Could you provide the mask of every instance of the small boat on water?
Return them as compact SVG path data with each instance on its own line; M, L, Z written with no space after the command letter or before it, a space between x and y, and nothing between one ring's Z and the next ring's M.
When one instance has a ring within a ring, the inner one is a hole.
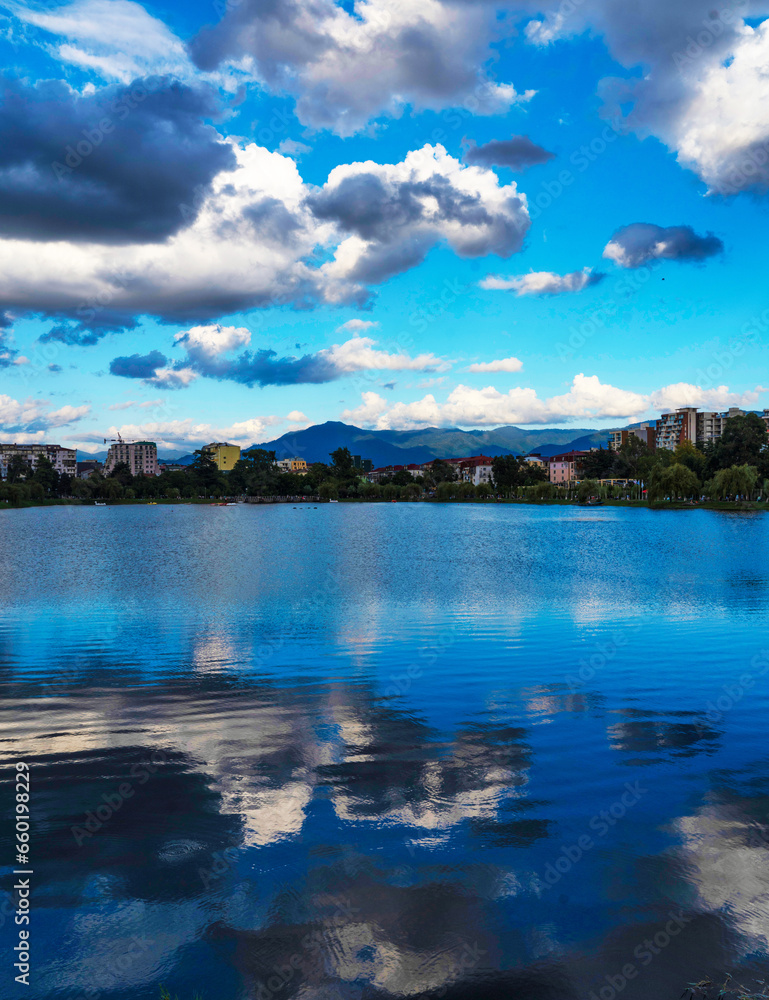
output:
M107 505L106 502L102 501L95 501L95 506L105 506Z
M592 507L603 506L604 502L599 499L592 499L587 501L579 502L578 505L582 507Z

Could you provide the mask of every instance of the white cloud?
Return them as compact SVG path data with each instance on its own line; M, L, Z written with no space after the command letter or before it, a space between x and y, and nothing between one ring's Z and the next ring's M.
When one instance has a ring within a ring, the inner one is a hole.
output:
M513 183L501 186L493 170L463 166L439 146L413 151L400 164L355 163L336 167L322 190L305 185L293 160L252 144L241 148L232 140L238 167L218 174L193 223L163 243L127 245L0 239L0 308L55 314L82 312L83 303L95 303L117 314L159 315L168 318L205 316L282 303L360 304L370 296L369 287L418 264L433 246L445 241L462 257L493 253L505 257L519 249L529 225L525 199ZM366 185L374 175L380 187L380 227L370 233L344 200L344 185ZM208 337L239 336L204 326L196 328L202 350ZM414 212L404 215L397 206L408 195ZM318 267L312 260L326 260Z
M365 320L354 318L349 320L337 327L337 332L344 331L355 333L360 333L378 326L378 321Z
M14 434L14 440L23 442L19 434L25 432L33 434L31 440L37 440L49 430L58 428L79 421L91 411L89 405L73 406L68 404L55 410L51 410L51 404L46 400L30 398L20 401L2 393L0 397L0 429Z
M285 416L258 416L224 426L189 418L165 421L114 425L104 434L88 433L81 435L70 435L70 440L95 445L102 443L103 437L117 437L118 431L125 440L144 439L155 441L159 449L176 450L183 448L193 449L212 441L227 441L244 447L278 435L273 429L288 422L295 424L297 416L302 417L296 410Z
M686 405L723 409L729 406L753 407L760 394L768 390L758 385L754 390L740 393L730 392L726 385L712 390L686 384L671 385L647 394L633 392L600 382L597 376L577 374L567 393L542 400L533 388L514 388L504 393L492 386L477 389L464 385L457 385L442 403L431 394L413 403L389 403L375 392L363 392L361 406L343 411L341 419L359 425L376 429L410 429L429 426L481 427L508 424L554 424L571 421L637 417L651 410L659 411Z
M515 357L495 360L488 362L484 362L474 363L468 366L467 371L475 373L516 372L521 371L523 367L523 362Z
M755 407L760 396L769 389L758 385L754 389L741 392L731 392L726 385L710 388L704 388L688 383L675 383L659 389L650 395L650 403L653 408L660 411L669 411L678 407L693 406L707 410L725 410L731 407L750 408Z
M271 4L233 5L219 24L202 32L192 43L193 55L205 70L237 61L271 89L295 95L298 120L316 129L327 128L348 137L379 116L399 117L407 106L438 111L468 105L479 115L504 114L514 105L531 100L533 89L519 94L511 83L491 81L483 67L493 56L491 42L514 27L501 22L493 5L448 3L431 0L359 0L351 11L332 0L275 0Z
M450 362L440 358L431 353L425 353L412 357L405 352L393 354L374 348L376 341L366 337L355 337L348 341L320 351L319 356L328 360L339 372L346 373L369 370L385 370L389 371L410 370L416 371L429 370L445 371L450 367Z
M630 71L643 66L643 73L601 83L600 91L606 102L605 115L643 138L652 133L677 153L679 162L699 175L713 192L734 193L754 187L765 189L769 186L769 120L765 111L769 96L769 20L753 27L745 23L744 17L765 18L769 12L766 0L744 0L716 5L709 0L646 0L641 4L629 4L624 0L592 0L565 8L558 0L527 0L521 5L545 16L526 25L525 36L534 44L546 45L559 38L576 37L589 28L603 36L613 57Z
M248 329L214 324L196 326L175 335L175 342L183 345L191 352L201 352L207 355L216 355L249 345L252 336Z
M20 20L66 40L49 48L58 59L92 71L107 79L127 83L137 78L158 73L169 74L182 78L192 77L195 71L182 41L160 20L152 16L140 4L124 0L76 0L70 4L39 10L15 2L9 5L14 15Z
M311 152L311 147L298 141L289 138L283 140L279 143L278 150L281 154L298 158L304 154Z
M582 270L562 275L551 272L532 272L519 276L490 275L480 281L479 285L482 289L513 291L519 296L534 295L555 295L580 291L600 281L603 276L588 267Z
M123 402L109 405L107 409L111 411L119 411L131 408L142 409L147 409L166 404L164 399L160 398L158 399L144 401L130 400Z
M177 368L169 367L157 369L153 376L144 380L147 384L156 386L160 388L175 389L185 388L187 386L198 378L198 372L188 366L185 366Z

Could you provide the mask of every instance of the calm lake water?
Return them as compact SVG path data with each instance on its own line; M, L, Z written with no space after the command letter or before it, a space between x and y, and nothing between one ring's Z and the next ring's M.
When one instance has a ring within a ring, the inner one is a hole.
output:
M12 885L11 782L18 759L30 763L32 791L32 986L16 985L9 958L0 971L2 997L158 1000L161 983L184 1000L350 1000L399 996L481 1000L566 998L677 1000L687 982L721 970L738 971L747 982L765 970L769 940L769 517L751 514L493 505L338 504L317 506L43 508L0 513L0 726L3 889ZM6 901L0 919L4 946L17 941Z

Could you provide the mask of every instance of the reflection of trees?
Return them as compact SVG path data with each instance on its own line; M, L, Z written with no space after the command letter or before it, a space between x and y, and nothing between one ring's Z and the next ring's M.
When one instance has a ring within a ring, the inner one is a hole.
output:
M718 748L720 733L709 724L703 712L675 712L659 713L625 707L619 713L623 719L607 728L612 747L629 754L636 754L641 756L625 762L629 764L653 763L657 759L687 757L702 753L714 753Z

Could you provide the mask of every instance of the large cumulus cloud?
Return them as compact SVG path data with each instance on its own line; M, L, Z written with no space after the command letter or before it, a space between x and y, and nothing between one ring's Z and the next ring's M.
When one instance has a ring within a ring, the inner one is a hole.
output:
M272 89L295 94L298 119L305 124L350 135L381 114L398 116L406 103L418 109L438 110L472 101L476 114L504 113L511 105L532 96L532 90L520 96L512 84L491 82L482 69L491 56L490 43L498 31L493 6L443 3L432 0L366 0L350 11L331 0L245 0L228 6L220 23L203 29L189 47L198 68L210 72L227 62L250 63L255 76Z
M363 305L371 296L371 286L420 262L432 246L444 242L462 257L493 253L505 258L520 248L529 223L525 200L513 183L502 186L492 171L462 165L439 146L413 151L399 164L353 163L335 168L321 189L304 183L293 160L252 144L242 148L232 139L227 144L236 166L218 172L198 201L190 223L161 243L106 244L81 238L64 242L0 239L0 307L67 318L48 333L49 338L86 345L142 313L177 322L205 322L243 309L284 303L307 308L319 303ZM354 205L343 204L349 190L373 194L370 206L362 196Z
M141 79L128 86L109 87L95 93L80 96L61 81L49 81L33 86L4 76L0 80L0 236L28 240L63 240L114 244L164 240L190 223L180 206L194 206L218 172L236 165L232 149L203 119L217 109L208 89L193 89L167 78Z
M642 136L655 135L675 151L682 165L696 172L713 192L728 194L769 187L769 123L765 111L769 95L769 23L769 0L675 0L646 0L642 3L611 0L358 0L352 7L326 0L241 0L223 5L220 23L204 28L187 48L164 24L132 0L79 0L42 12L14 6L15 15L65 40L55 49L58 57L106 78L125 82L142 73L171 73L184 81L202 76L231 90L248 77L276 93L293 95L301 122L348 136L382 114L398 115L405 107L439 109L461 106L476 114L500 113L534 92L518 93L510 80L491 80L494 42L520 33L528 44L542 46L583 36L586 30L602 37L620 68L617 78L599 83L607 115Z
M536 15L525 25L525 35L532 44L547 45L557 40L576 37L589 28L603 36L613 57L630 72L625 77L603 81L600 89L605 101L605 112L641 136L655 135L676 152L680 163L698 174L713 193L733 194L750 189L766 190L769 185L769 120L765 111L769 95L769 77L766 73L769 51L768 0L725 0L717 5L710 0L649 0L632 4L622 0L586 0L582 4L525 0L517 5ZM753 27L745 19L757 19L763 22Z
M532 387L515 387L504 393L493 386L478 388L461 384L456 386L442 403L430 393L418 401L390 403L373 391L362 393L362 402L358 407L344 411L340 418L360 426L381 429L411 429L431 426L468 427L570 423L576 420L611 418L626 419L639 416L651 410L688 405L718 408L729 406L754 407L759 396L768 390L761 386L742 393L730 392L726 385L710 389L685 383L667 386L647 394L626 390L600 381L596 375L575 375L567 393L542 399Z

